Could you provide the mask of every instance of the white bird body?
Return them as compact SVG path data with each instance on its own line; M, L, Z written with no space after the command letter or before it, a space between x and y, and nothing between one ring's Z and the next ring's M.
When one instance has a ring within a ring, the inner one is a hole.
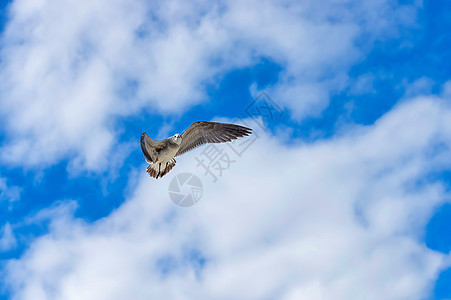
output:
M165 175L174 167L176 162L174 158L183 154L197 147L206 143L217 143L226 142L251 134L251 129L243 126L231 124L212 122L194 122L181 134L177 134L164 140L156 141L150 138L145 131L141 136L141 147L146 161L150 164L147 168L147 171L151 177L158 178Z

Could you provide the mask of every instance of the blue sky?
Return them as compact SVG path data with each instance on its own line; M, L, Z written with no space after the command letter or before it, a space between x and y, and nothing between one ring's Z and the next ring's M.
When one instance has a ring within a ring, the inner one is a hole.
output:
M0 45L0 105L1 131L0 216L1 296L5 299L66 299L127 297L257 299L361 299L362 295L373 294L375 299L451 299L451 151L451 48L451 3L444 1L337 1L261 2L252 1L211 3L170 1L164 5L147 1L99 1L97 5L62 1L55 6L48 1L16 0L2 3L0 18L2 33ZM177 166L164 178L157 181L147 176L138 138L144 130L157 140L181 131L197 120L237 120L250 124L258 138L215 183L196 164L200 149L177 159ZM173 205L167 193L169 182L179 173L192 172L202 180L205 191L199 203L186 209ZM284 111L282 116L268 120L263 130L245 110L263 91Z

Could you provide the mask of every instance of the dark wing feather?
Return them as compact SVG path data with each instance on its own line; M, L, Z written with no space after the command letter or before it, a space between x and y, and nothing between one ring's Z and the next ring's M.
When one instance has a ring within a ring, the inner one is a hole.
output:
M141 137L140 142L142 151L146 160L149 164L151 163L155 163L158 159L158 152L157 150L162 148L165 147L165 141L156 141L150 138L146 132L141 135Z
M231 141L237 138L250 135L253 131L251 129L243 126L225 123L209 122L202 121L192 123L182 134L182 142L176 156L179 156L197 147L207 143L219 143Z

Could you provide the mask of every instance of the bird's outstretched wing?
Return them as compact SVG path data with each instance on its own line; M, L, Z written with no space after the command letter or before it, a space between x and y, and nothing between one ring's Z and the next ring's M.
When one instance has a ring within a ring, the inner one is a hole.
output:
M179 156L201 145L208 143L219 143L231 141L239 137L247 136L253 133L251 129L243 126L225 123L209 122L202 121L192 123L182 134L182 142L176 156Z
M140 142L142 151L144 155L146 162L150 164L156 162L158 159L158 149L162 149L165 145L164 141L156 141L150 138L146 132L144 132L141 136Z

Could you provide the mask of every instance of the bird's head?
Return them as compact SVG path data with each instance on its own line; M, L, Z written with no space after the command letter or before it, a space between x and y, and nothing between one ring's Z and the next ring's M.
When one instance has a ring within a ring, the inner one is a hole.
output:
M175 134L172 138L172 139L176 144L180 144L182 142L182 138L181 134Z

